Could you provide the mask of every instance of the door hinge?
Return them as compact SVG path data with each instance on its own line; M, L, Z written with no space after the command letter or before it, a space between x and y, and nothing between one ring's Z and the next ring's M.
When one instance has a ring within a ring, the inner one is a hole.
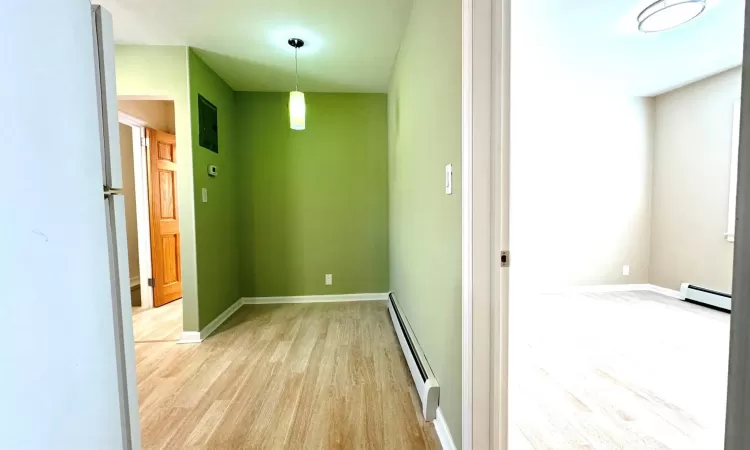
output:
M509 267L510 265L510 251L501 251L500 257L501 267Z
M149 278L148 281L148 285L149 287L153 287L155 286L155 282L154 278Z

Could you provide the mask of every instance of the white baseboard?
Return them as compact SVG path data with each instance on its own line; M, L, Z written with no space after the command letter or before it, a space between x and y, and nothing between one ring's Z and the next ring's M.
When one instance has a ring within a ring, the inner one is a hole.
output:
M436 413L436 417L433 423L437 435L443 449L444 450L456 450L456 446L455 444L440 407L438 407Z
M202 340L200 336L200 332L194 331L183 331L178 342L180 344L185 344L200 343Z
M684 300L685 297L680 291L666 288L650 284L648 290L654 292L677 299Z
M181 334L181 338L178 342L182 344L195 343L200 343L212 334L215 330L238 310L242 305L265 304L309 303L336 302L377 301L379 300L388 300L388 293L366 293L362 294L323 295L301 296L275 297L244 297L239 299L199 332L193 331L185 331Z
M239 299L229 307L199 332L192 331L182 332L179 343L183 344L194 343L200 343L212 334L215 330L235 313L243 304L243 299Z
M554 294L577 293L596 293L617 292L640 291L648 291L657 293L677 299L684 299L684 296L678 291L650 284L615 284L611 285L599 285L577 286L551 290L546 290L541 294Z
M388 300L388 293L362 293L360 294L321 295L299 296L265 297L245 297L241 299L243 303L248 305L269 304L304 303L344 302L371 301L383 301Z

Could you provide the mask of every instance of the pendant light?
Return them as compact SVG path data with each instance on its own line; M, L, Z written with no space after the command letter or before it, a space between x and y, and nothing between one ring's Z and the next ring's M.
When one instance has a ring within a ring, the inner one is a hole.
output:
M305 121L306 109L304 93L299 91L298 84L298 73L297 52L304 44L303 40L296 38L288 39L288 44L295 49L295 90L290 92L289 103L290 124L291 130L305 130Z
M706 0L659 0L646 7L638 16L638 29L643 32L647 33L665 31L683 24L693 19L699 15L705 10L706 4Z

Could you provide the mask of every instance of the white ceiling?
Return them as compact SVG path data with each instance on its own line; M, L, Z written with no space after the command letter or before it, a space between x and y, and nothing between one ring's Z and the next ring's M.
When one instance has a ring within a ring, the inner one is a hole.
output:
M294 87L294 52L287 42L290 37L301 37L307 43L299 52L300 89L309 92L387 92L391 72L408 19L412 0L95 0L111 12L114 19L115 39L119 43L166 45L187 45L195 48L202 59L235 90L250 91L288 91Z
M512 64L525 68L524 73L534 73L534 82L541 84L550 79L563 79L570 83L606 86L641 96L657 95L689 83L740 65L742 61L744 0L708 0L706 11L694 20L672 30L648 35L637 31L636 17L641 10L654 0L514 0L512 6Z
M294 51L285 43L289 37L302 37L307 43L299 53L300 87L303 91L336 92L386 92L393 65L411 11L411 0L96 0L113 13L116 40L121 43L172 45L190 45L234 90L286 91L294 87ZM691 22L666 32L645 35L637 31L636 16L651 0L512 0L512 60L514 66L534 68L535 80L541 84L553 77L581 84L604 85L636 95L656 95L741 64L745 0L708 0L707 10Z

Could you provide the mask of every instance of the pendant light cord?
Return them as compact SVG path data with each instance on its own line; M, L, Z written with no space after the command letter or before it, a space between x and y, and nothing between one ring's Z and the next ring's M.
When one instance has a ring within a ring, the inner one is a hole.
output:
M297 53L298 49L299 48L295 47L295 91L298 91L298 66Z

